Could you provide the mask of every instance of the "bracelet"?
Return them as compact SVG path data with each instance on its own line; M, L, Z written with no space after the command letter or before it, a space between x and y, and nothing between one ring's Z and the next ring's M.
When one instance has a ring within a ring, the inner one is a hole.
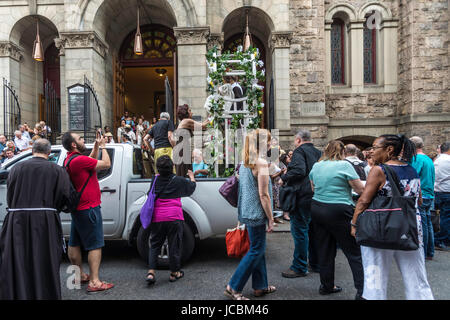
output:
M351 226L356 228L357 226L357 225L352 223L351 221L350 224Z

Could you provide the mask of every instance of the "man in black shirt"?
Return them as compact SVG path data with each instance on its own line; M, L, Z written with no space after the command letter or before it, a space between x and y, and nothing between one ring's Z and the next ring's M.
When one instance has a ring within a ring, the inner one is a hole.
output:
M172 160L173 156L173 147L176 143L173 136L174 128L172 121L170 121L170 116L167 112L163 112L160 116L160 120L153 126L144 138L144 142L146 146L150 149L150 145L149 140L154 140L154 160L156 164L158 158L164 155L168 155ZM155 173L158 173L157 170L155 165Z

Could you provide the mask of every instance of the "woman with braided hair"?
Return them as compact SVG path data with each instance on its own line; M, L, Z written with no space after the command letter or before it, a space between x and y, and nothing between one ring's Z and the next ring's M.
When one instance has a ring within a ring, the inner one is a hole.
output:
M376 165L371 169L363 192L357 203L353 218L351 222L352 235L355 236L357 227L356 223L359 214L365 211L377 194L392 197L391 185L381 164L388 165L396 174L404 190L404 196L416 197L416 210L420 244L418 250L408 251L383 249L361 246L362 261L364 269L364 281L363 298L371 300L386 300L389 271L394 258L403 278L405 288L406 300L433 300L433 294L428 283L423 254L423 248L420 216L418 206L421 201L420 182L417 172L408 163L416 154L415 145L403 135L382 135L374 141L370 154Z

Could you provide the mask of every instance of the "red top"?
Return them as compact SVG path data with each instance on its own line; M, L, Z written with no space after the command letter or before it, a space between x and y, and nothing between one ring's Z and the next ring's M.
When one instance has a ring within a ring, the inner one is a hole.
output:
M101 202L101 197L100 188L95 168L96 168L98 160L91 158L87 156L81 155L72 160L69 166L69 172L70 178L77 192L80 192L92 171L92 175L82 195L76 211L84 210L100 206ZM70 158L78 152L69 152L64 163L64 166Z

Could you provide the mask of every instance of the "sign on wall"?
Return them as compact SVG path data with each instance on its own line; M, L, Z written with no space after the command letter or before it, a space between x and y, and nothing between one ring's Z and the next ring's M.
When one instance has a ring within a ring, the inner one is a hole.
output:
M84 102L85 96L85 87L79 83L75 85L68 88L69 124L69 130L74 131L80 131L84 130L84 120L85 100Z

